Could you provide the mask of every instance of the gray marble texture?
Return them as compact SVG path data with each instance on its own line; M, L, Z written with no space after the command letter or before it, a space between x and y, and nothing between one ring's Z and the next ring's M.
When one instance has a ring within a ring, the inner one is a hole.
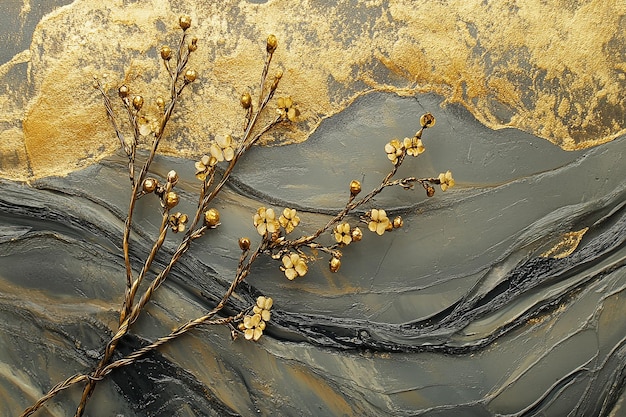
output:
M119 349L124 354L211 308L235 274L239 236L256 237L251 218L258 206L298 208L304 231L314 231L345 204L349 180L361 179L364 190L374 187L391 166L382 149L389 138L409 136L419 127L418 115L432 110L438 124L424 133L425 153L403 164L399 176L428 176L451 168L458 184L428 200L422 190L387 189L368 207L383 207L405 218L405 227L380 237L366 231L363 241L345 248L341 272L330 274L325 258L310 266L308 275L293 282L286 280L276 261L262 257L227 308L231 313L249 304L261 293L275 298L271 324L259 344L231 339L227 327L205 327L170 344L140 362L116 371L99 384L86 412L90 416L308 415L413 416L620 415L623 411L625 370L626 200L625 138L582 151L566 152L545 141L513 129L491 131L458 106L441 106L441 98L431 94L402 99L392 94L377 93L364 96L341 113L325 121L307 143L252 149L238 165L231 184L215 203L222 214L222 226L197 242L175 269ZM26 184L2 180L0 189L0 415L16 415L55 383L95 365L115 325L124 287L124 266L120 246L129 190L123 157L117 155L83 170ZM144 198L138 208L132 246L133 265L138 268L156 234L160 215L157 202ZM193 161L158 156L154 168L155 176L176 168L181 176L182 208L191 211L199 183L193 176ZM38 416L71 415L80 395L80 389L69 389L55 398ZM576 250L565 258L541 257L567 233L588 228ZM169 239L153 268L158 272L177 243Z

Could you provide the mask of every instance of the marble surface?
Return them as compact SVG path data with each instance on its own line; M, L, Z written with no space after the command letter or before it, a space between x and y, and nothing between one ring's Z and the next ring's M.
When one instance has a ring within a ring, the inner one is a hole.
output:
M331 274L325 257L309 267L308 275L292 282L285 278L276 260L262 257L228 304L226 313L237 312L263 293L274 298L272 320L259 343L231 339L230 330L222 326L205 326L167 345L137 363L115 371L97 385L86 416L222 416L226 415L339 416L563 416L619 416L625 412L626 292L626 140L620 122L596 124L567 151L568 135L555 139L556 124L532 130L540 112L526 102L497 111L498 93L469 105L433 78L421 78L425 85L442 87L400 90L402 76L388 74L368 60L361 68L374 75L377 84L344 83L340 97L318 99L300 131L307 140L292 139L252 148L240 162L215 204L222 214L222 226L193 244L118 349L118 358L212 308L228 286L237 268L239 236L257 238L251 219L259 206L299 209L302 233L314 231L345 205L349 180L360 179L365 190L375 187L391 167L382 147L392 138L412 135L419 128L419 115L430 110L438 122L424 133L425 153L402 164L399 176L429 176L451 169L457 186L428 199L422 190L387 189L366 208L381 207L404 217L404 228L379 237L365 230L364 240L345 249L340 272ZM0 380L0 415L17 415L53 386L73 374L91 371L116 328L125 285L122 237L129 193L125 156L115 150L116 140L102 113L93 117L102 149L92 137L73 137L88 151L55 157L69 143L59 136L49 139L55 145L33 153L34 139L17 134L26 111L31 119L46 90L44 81L31 84L34 99L28 102L2 101L5 116L0 146ZM151 169L159 177L176 168L180 175L181 211L191 211L196 201L199 183L194 177L194 158L212 138L211 134L180 141L175 134ZM135 18L138 28L189 7L199 21L205 10L180 1L171 7L155 1L153 15L143 16L147 1L121 5L111 1L100 15L102 24L128 28ZM39 33L60 18L72 28L86 2L53 2L37 7L26 2L20 6L26 22L9 30ZM139 269L159 229L159 203L143 197L137 208L131 248L132 267ZM7 53L0 75L6 80L29 72L37 81L39 60L15 59L21 49L49 40L24 37ZM241 4L249 13L250 36L268 20L275 29L289 29L287 16L262 17L288 5L273 0L263 4ZM394 3L387 9L375 2L357 2L380 25L387 10L392 26L414 20L410 5ZM37 416L64 416L73 414L82 389L73 387L56 396ZM81 111L63 113L63 123L78 123L100 103L94 93ZM169 236L152 269L163 269L180 238ZM407 53L399 42L392 55L398 65L406 65ZM183 108L172 126L175 133L193 106ZM538 48L519 59L537 66ZM224 46L232 59L239 49L228 41ZM211 125L201 118L188 133ZM128 20L111 19L126 6ZM440 61L434 61L444 75L454 72ZM285 59L297 55L290 39ZM212 16L230 16L235 4ZM494 120L510 112L517 114L507 122ZM343 2L329 16L343 16ZM51 59L57 52L44 49L43 59ZM569 11L573 22L584 7ZM466 16L463 7L456 7L453 16ZM369 21L365 13L349 26ZM517 16L532 3L519 3ZM165 34L169 29L156 24L154 31ZM559 106L553 106L551 118L559 118ZM577 66L568 76L581 76ZM415 1L415 11L427 3Z
M405 228L380 238L368 233L361 243L345 250L341 271L330 275L323 260L313 265L306 277L291 283L283 277L275 260L262 259L229 307L236 311L262 292L276 299L272 324L259 344L231 339L226 328L209 327L185 337L138 364L115 372L97 388L90 415L212 415L236 414L327 415L516 415L609 414L622 394L624 341L625 227L624 138L574 154L516 131L489 132L463 110L452 106L438 110L438 125L423 138L429 152L401 167L408 174L432 167L457 166L458 187L427 200L421 192L398 190L382 194L375 202L405 216ZM123 159L114 157L63 178L47 178L28 184L2 182L2 345L4 414L13 414L56 381L93 365L114 324L124 285L120 240L127 194ZM372 131L372 114L384 109L406 118L422 107L437 108L437 96L402 98L381 94L362 99L322 127L306 144L253 149L240 164L233 186L218 200L224 223L214 234L199 241L162 288L124 345L125 351L210 308L212 300L221 295L237 264L236 239L254 232L251 219L257 205L299 207L305 229L314 230L346 198L345 185L370 154L364 188L390 164L381 151L380 132ZM159 209L142 200L133 254L137 263L155 235ZM156 174L175 167L181 173L185 207L191 206L197 181L192 177L192 161L162 156L155 167ZM569 232L590 228L570 256L543 255ZM77 392L68 391L53 402L62 414L71 412ZM359 138L359 146L349 145L347 137ZM407 130L405 122L388 129ZM347 164L332 164L335 157Z

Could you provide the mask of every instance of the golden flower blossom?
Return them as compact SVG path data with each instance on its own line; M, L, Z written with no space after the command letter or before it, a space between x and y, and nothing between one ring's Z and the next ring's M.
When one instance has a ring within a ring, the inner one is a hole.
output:
M276 219L275 213L273 209L267 209L264 207L260 207L257 211L253 218L253 223L256 228L258 233L263 236L267 233L271 234L277 232L280 226L279 223Z
M403 154L404 150L404 146L398 139L394 139L385 145L385 150L387 154L388 159L396 166L399 157Z
M451 171L447 170L446 173L440 173L438 177L442 191L446 191L449 188L454 186L455 184Z
M292 122L296 122L298 117L300 113L298 109L296 108L291 97L281 97L277 99L277 112L285 119L287 119Z
M219 135L215 137L215 143L212 144L210 148L210 154L217 159L218 162L227 161L231 161L234 157L234 153L233 140L230 135L223 136Z
M279 217L279 221L280 225L284 228L287 233L291 233L294 229L300 222L300 218L298 217L295 209L285 208L282 215Z
M341 244L346 245L350 244L352 242L352 238L350 226L348 223L342 223L335 226L334 231L334 236L336 241Z
M204 181L211 170L218 162L214 156L204 155L199 161L195 162L196 171L195 175L199 180Z
M415 137L411 138L405 138L403 143L405 148L408 155L416 157L417 156L425 151L425 148L420 138Z
M253 308L253 312L256 314L260 314L262 319L266 322L270 320L271 314L270 310L273 304L272 298L262 296L258 296L256 305Z
M302 257L296 253L291 252L289 255L284 255L282 259L283 265L281 269L289 280L292 280L299 276L303 276L308 272L308 267L303 257Z
M384 209L372 209L370 216L370 222L368 223L368 227L370 231L375 232L379 235L382 235L389 227L391 224Z
M266 327L266 322L270 320L271 315L270 310L273 304L272 298L262 296L258 296L256 304L253 308L253 316L246 315L243 317L243 321L238 326L239 330L243 331L245 339L248 340L258 341L262 335Z
M171 228L175 233L182 232L185 230L185 225L188 221L188 215L178 212L169 216L168 221Z

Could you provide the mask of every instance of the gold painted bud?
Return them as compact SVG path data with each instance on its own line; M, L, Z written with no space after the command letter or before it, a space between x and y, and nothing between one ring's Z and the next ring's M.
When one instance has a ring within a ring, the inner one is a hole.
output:
M401 228L403 225L403 220L401 216L398 216L394 218L393 223L393 228Z
M185 72L184 77L186 82L190 83L196 80L197 76L197 74L195 70L190 69Z
M281 70L279 70L275 75L271 86L270 89L272 91L276 90L277 87L279 82L283 75L283 71Z
M191 26L191 17L187 15L183 15L179 17L179 25L181 28L181 29L185 31L186 30Z
M241 250L245 251L249 249L251 244L250 239L246 237L243 237L239 239L238 243Z
M173 187L178 181L179 177L176 171L174 170L172 170L168 172L167 176L167 180Z
M212 228L216 227L218 224L220 219L220 215L218 210L214 208L209 208L204 214L204 219L205 225L206 225Z
M341 260L338 258L333 256L329 262L329 267L330 271L334 273L339 271L338 270L340 269L341 265Z
M176 192L170 191L165 194L164 200L164 204L166 208L170 209L176 206L179 202L179 197Z
M362 231L357 227L355 227L351 232L351 236L353 241L356 242L361 241L363 236Z
M268 36L267 40L266 49L269 54L273 54L277 47L278 42L276 36L272 34Z
M197 43L198 39L197 37L193 37L191 40L190 45L189 43L188 48L189 52L193 52L197 50Z
M249 109L252 103L252 99L250 94L248 92L244 92L246 93L242 94L240 101L241 104L244 109Z
M144 103L144 100L142 96L138 95L136 95L135 97L134 95L132 102L133 106L136 110L140 110L142 107Z
M160 97L156 99L156 104L159 108L163 109L165 105L165 102L163 98Z
M124 85L123 85L119 87L118 92L118 93L121 98L125 98L127 97L129 93L129 89L128 86Z
M142 187L143 191L147 193L151 193L155 191L158 185L158 181L156 179L152 178L146 178L143 182Z
M161 58L166 61L168 61L171 59L172 55L172 51L170 47L168 46L162 46L160 52Z
M434 116L430 113L425 113L427 114L422 115L420 119L420 123L423 128L429 128L434 126L436 122L436 120Z
M350 192L353 197L357 195L361 192L361 183L357 180L352 180L350 184Z
M430 197L434 196L435 192L435 188L429 185L426 190L427 196Z

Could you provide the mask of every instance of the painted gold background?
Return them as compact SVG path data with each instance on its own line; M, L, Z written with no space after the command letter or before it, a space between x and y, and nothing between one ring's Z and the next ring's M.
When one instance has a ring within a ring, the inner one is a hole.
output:
M0 176L22 180L51 175L62 175L92 163L116 151L119 145L108 123L100 97L91 85L95 75L113 89L123 81L146 98L147 123L156 118L158 90L166 93L164 70L156 58L161 44L173 45L179 34L176 28L177 16L185 12L193 17L192 35L198 36L200 47L190 65L201 73L191 92L186 93L161 150L165 153L192 157L205 153L214 134L240 134L243 115L236 99L243 91L256 91L264 53L264 38L272 32L280 39L275 61L285 72L278 95L291 95L298 103L305 120L294 130L280 132L270 143L305 140L323 119L343 110L358 96L377 89L409 96L419 92L437 92L449 103L462 103L481 122L494 129L512 127L525 130L571 151L610 141L625 132L626 100L622 91L626 81L625 3L620 1L546 2L538 0L486 2L472 1L360 1L318 2L270 1L266 3L170 1L160 0L132 2L112 1L76 1L45 15L33 30L31 46L0 66L0 77L5 88L0 92ZM8 10L23 25L37 10L27 0ZM15 36L28 39L29 30Z

